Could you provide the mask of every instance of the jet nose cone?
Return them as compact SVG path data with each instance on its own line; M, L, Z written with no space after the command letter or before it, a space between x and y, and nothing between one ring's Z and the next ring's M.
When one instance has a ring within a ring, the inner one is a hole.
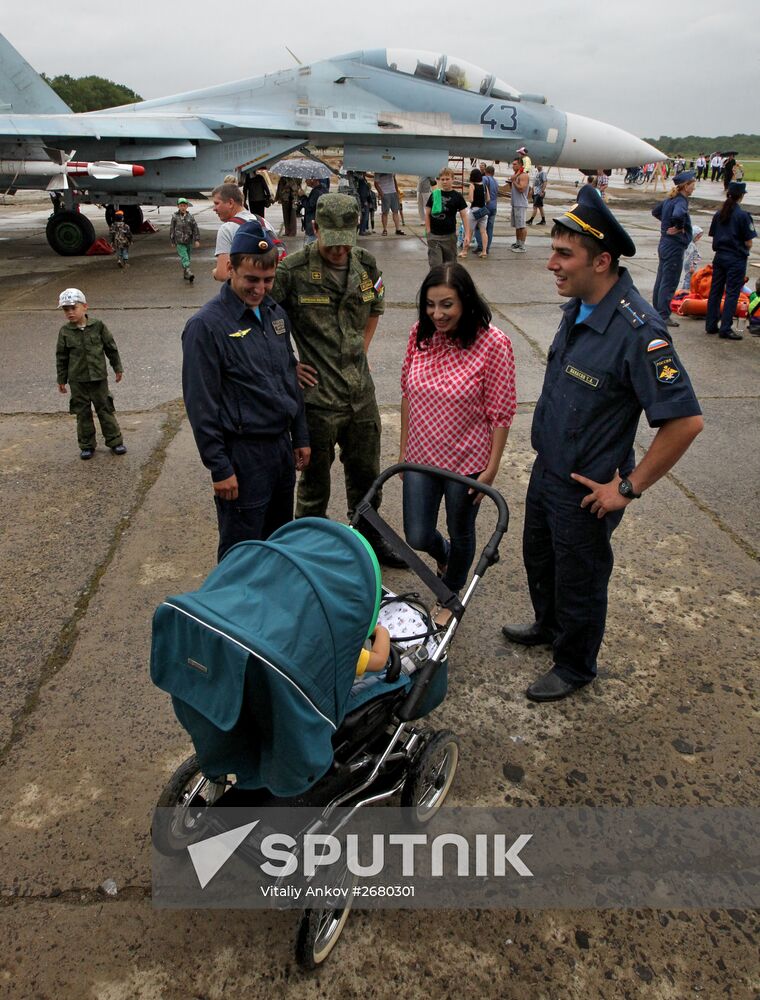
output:
M590 170L641 165L648 162L663 162L667 157L654 147L626 131L593 119L567 112L567 130L564 144L557 165L562 166L573 166Z

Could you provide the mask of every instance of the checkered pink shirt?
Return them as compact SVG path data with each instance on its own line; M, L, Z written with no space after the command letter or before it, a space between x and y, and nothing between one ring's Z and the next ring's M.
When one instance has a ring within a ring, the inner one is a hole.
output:
M401 375L402 394L408 402L409 426L405 460L434 466L465 475L481 472L486 468L490 454L493 428L510 426L516 410L515 367L512 346L507 335L494 326L480 330L474 344L465 350L442 333L436 332L421 351L416 348L417 323L411 330Z

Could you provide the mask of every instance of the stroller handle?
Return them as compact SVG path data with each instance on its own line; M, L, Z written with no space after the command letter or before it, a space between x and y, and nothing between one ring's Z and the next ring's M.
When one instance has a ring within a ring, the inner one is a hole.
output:
M385 482L393 476L406 472L420 472L461 484L488 497L496 505L498 513L497 525L483 551L475 572L481 577L486 568L498 560L498 547L509 526L509 510L506 500L499 491L470 477L427 465L403 462L395 464L382 471L363 498L363 502L371 502Z

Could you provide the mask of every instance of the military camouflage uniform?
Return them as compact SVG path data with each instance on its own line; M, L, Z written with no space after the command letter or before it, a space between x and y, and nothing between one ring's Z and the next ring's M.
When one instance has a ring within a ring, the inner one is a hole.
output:
M117 256L117 263L121 266L129 261L129 247L132 241L132 233L130 228L124 221L114 221L111 225L109 231L110 241L116 252Z
M171 242L175 247L186 278L187 278L191 262L191 252L193 243L201 241L197 222L189 211L183 214L178 210L173 214L170 224L169 236Z
M81 329L73 323L65 323L60 330L56 347L57 381L59 385L70 384L70 412L77 416L77 435L80 449L95 449L96 431L92 413L93 406L98 417L106 445L111 448L123 443L122 433L115 415L115 409L107 379L106 356L115 372L122 372L123 368L116 344L107 327L101 321L87 319L85 327Z
M363 248L354 247L351 251L345 288L321 256L316 243L286 258L278 266L272 297L284 307L291 321L300 360L316 368L318 385L304 388L311 449L311 462L299 480L296 517L325 516L330 495L330 470L338 443L344 468L349 518L379 472L381 426L374 386L364 348L364 331L370 317L384 312L382 284L375 258Z

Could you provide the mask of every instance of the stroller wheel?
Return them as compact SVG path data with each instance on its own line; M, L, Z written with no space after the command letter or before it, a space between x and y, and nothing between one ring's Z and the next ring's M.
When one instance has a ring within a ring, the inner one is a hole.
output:
M164 788L157 802L157 808L173 808L174 812L170 821L154 825L152 831L153 844L158 851L165 856L177 855L186 849L202 831L199 821L203 809L213 804L229 786L226 776L216 781L206 778L200 769L196 755L192 755L180 765Z
M300 968L306 971L314 970L328 958L343 930L353 902L353 890L357 879L346 867L342 874L334 884L336 888L346 889L345 900L343 907L330 907L307 909L303 912L297 931L295 953L296 960Z
M457 737L451 731L442 731L434 734L414 759L412 763L401 793L401 807L413 809L412 817L415 825L424 825L434 816L448 795L458 765L459 745Z

